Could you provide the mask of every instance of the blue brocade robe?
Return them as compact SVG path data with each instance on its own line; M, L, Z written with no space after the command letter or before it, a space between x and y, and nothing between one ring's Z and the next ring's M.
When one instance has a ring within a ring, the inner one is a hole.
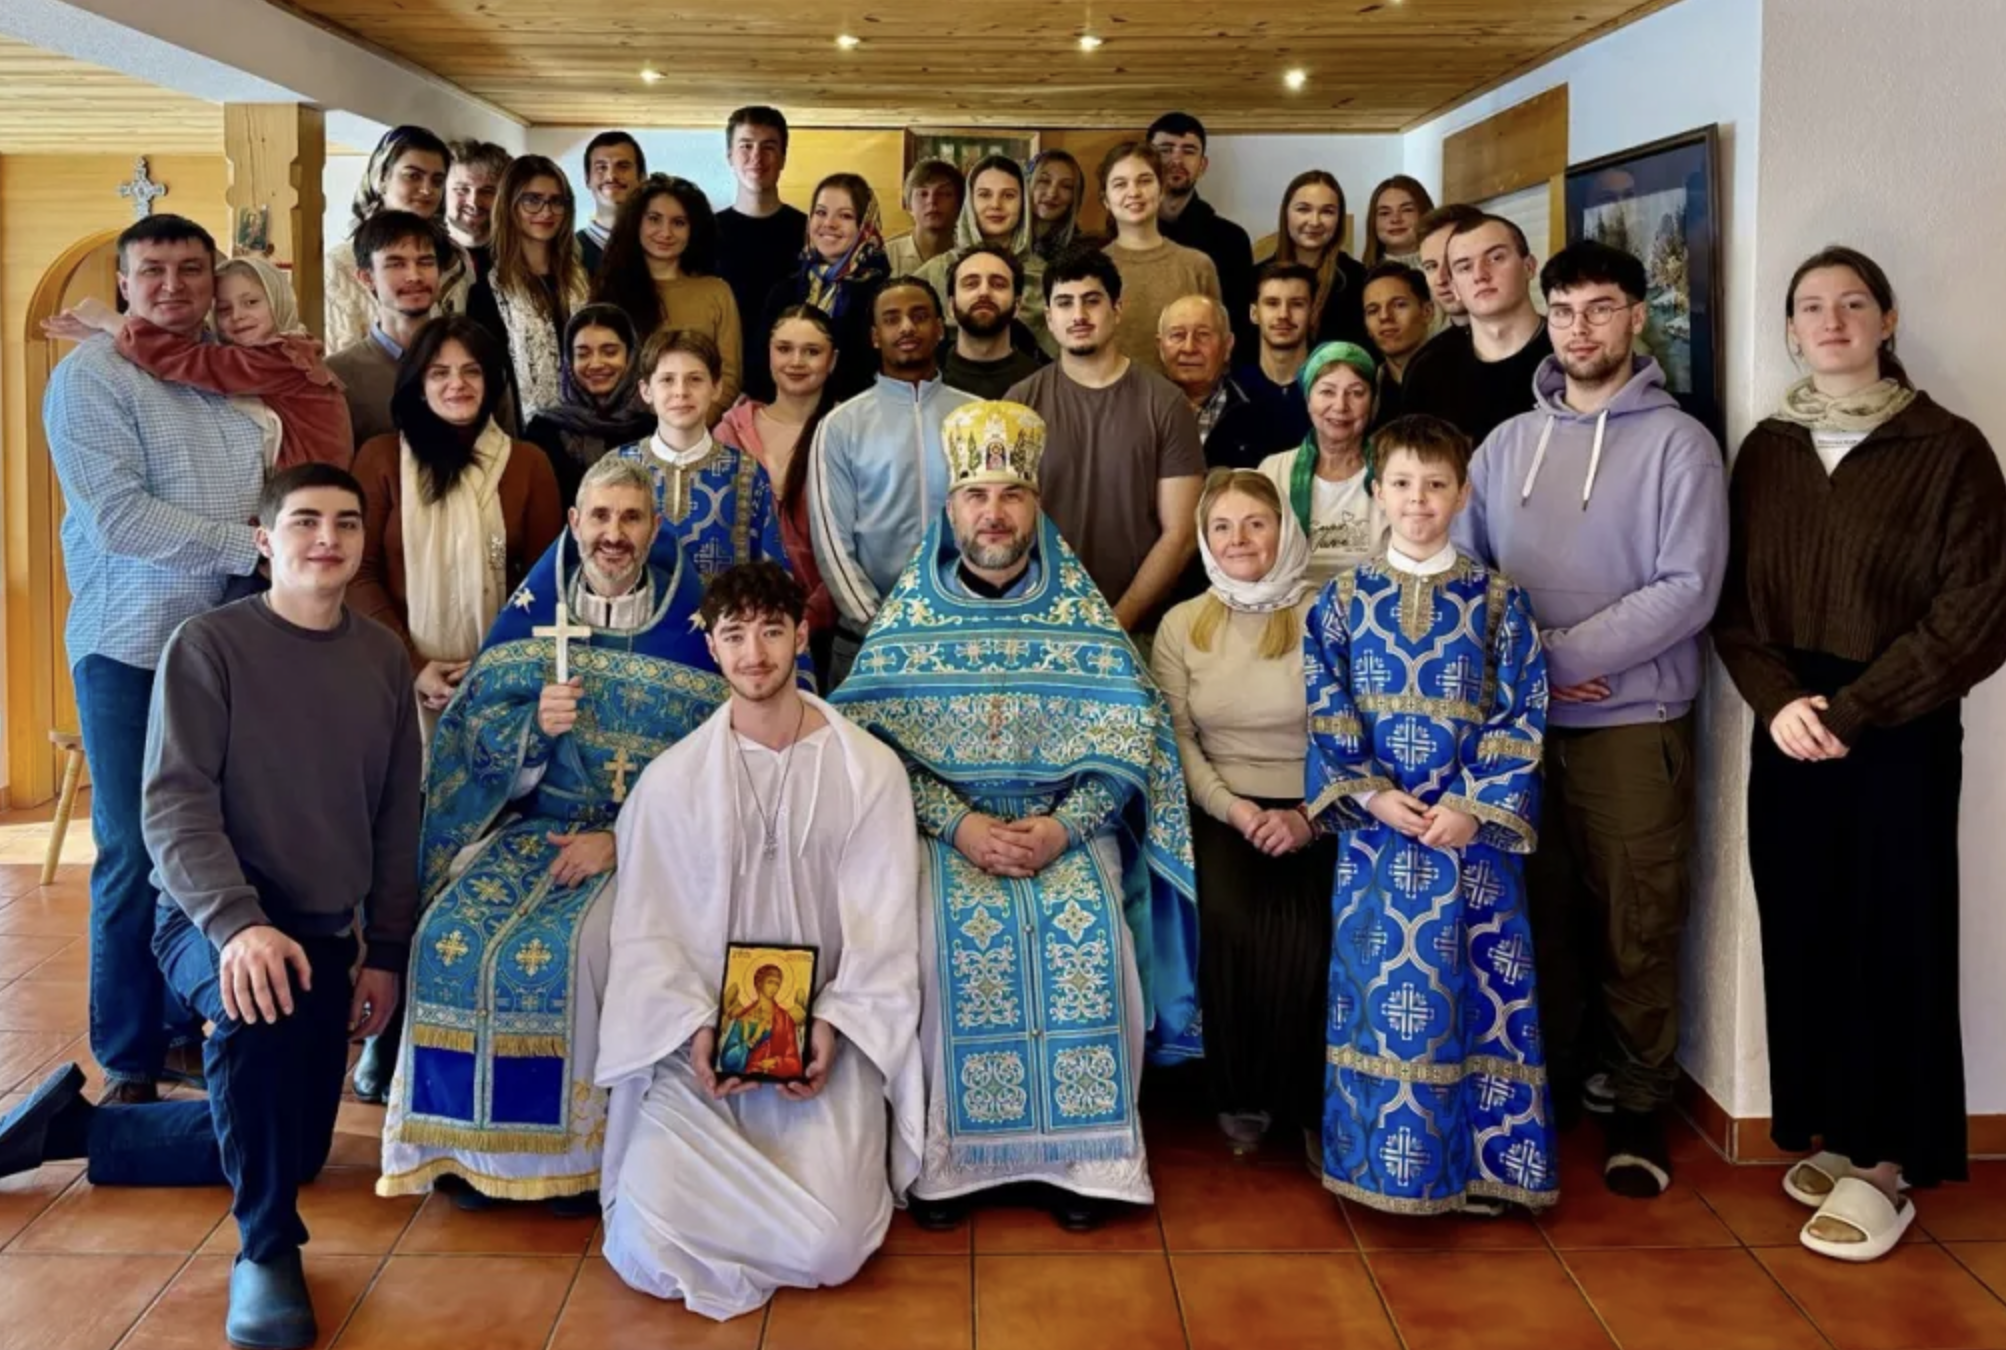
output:
M1030 574L1002 600L972 597L954 578L958 555L942 512L880 609L848 678L830 701L897 750L908 766L928 866L923 922L930 926L934 966L922 975L940 1032L939 1065L929 1066L928 1178L1013 1171L1048 1176L1048 1168L1128 1161L1146 1189L1134 1088L1140 1050L1125 1034L1123 947L1132 950L1150 1050L1171 1057L1196 1053L1196 928L1187 800L1168 709L1102 597L1048 519L1042 521ZM1048 813L1065 825L1070 846L1030 881L989 876L967 862L950 842L963 817L977 811L1009 818ZM946 1158L936 1158L936 1117L944 1112ZM976 1188L957 1182L937 1194Z
M1425 578L1376 560L1342 573L1326 587L1311 611L1304 639L1311 720L1306 790L1313 816L1344 833L1334 893L1323 1138L1325 1186L1341 1196L1396 1213L1445 1213L1475 1198L1543 1207L1557 1198L1553 1127L1536 1003L1533 951L1519 857L1534 848L1548 685L1542 647L1523 591L1460 556L1447 572ZM1367 814L1355 795L1391 789L1477 817L1479 833L1460 853L1425 847Z
M731 566L754 561L772 561L792 572L781 535L773 485L763 467L750 455L713 439L713 452L694 468L680 469L668 464L651 449L652 440L642 440L613 452L648 467L655 481L657 506L667 531L674 534L704 584Z
M663 530L650 554L653 618L633 633L600 629L569 644L570 672L583 681L577 725L552 741L535 722L540 691L555 678L554 639L530 631L553 622L556 595L578 573L575 543L568 532L556 540L505 607L437 728L431 748L421 849L423 912L413 943L405 1034L386 1128L381 1194L423 1192L440 1173L454 1173L492 1197L530 1200L596 1188L606 1095L594 1086L598 1001L581 973L591 942L580 937L615 877L610 871L565 888L549 876L558 848L548 834L611 830L626 791L653 757L703 722L729 693L693 623L702 586L671 535ZM541 778L521 796L523 772L541 767ZM601 944L609 912L596 919Z

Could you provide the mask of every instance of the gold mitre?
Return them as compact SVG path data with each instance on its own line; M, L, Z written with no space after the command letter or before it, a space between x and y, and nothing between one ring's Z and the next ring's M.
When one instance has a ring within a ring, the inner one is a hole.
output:
M967 404L948 414L943 425L943 448L949 464L949 490L977 484L1009 484L1039 491L1038 468L1046 447L1046 423L1033 409L1015 402L992 400Z

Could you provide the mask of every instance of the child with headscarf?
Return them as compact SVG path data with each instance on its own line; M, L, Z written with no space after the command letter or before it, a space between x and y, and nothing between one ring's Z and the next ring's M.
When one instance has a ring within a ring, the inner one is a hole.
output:
M175 333L134 315L121 315L100 301L89 300L43 323L45 336L77 342L99 331L113 335L122 355L156 378L235 397L237 407L264 428L267 466L274 472L312 461L348 467L354 452L351 419L341 383L325 364L323 346L301 324L294 294L284 273L261 257L239 257L225 262L217 269L213 326L219 342Z

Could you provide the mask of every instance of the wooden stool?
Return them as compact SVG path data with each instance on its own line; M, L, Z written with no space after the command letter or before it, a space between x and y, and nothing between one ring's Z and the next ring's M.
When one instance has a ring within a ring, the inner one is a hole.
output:
M80 734L51 730L50 739L65 755L61 785L41 877L41 885L51 885L55 880L66 831L70 822L84 764L83 744Z

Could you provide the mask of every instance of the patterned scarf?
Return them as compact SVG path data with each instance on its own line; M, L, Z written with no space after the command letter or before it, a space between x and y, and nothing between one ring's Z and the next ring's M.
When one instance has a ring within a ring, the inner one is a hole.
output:
M1815 430L1846 433L1870 433L1900 413L1915 400L1917 391L1892 379L1884 378L1865 388L1850 394L1833 396L1818 392L1809 376L1788 388L1776 417Z
M1370 354L1355 344L1339 341L1321 344L1311 354L1298 373L1297 381L1306 402L1318 379L1334 365L1343 364L1357 372L1376 389L1376 366ZM1313 485L1319 454L1317 435L1313 427L1297 451L1290 468L1289 497L1290 507L1302 529L1307 532L1312 526ZM1369 454L1369 438L1365 448Z
M559 401L562 365L561 320L587 302L584 279L575 276L571 292L548 297L560 321L550 320L533 295L512 292L494 283L492 293L505 328L519 404L518 414L523 423Z
M564 450L578 464L587 468L609 450L646 437L655 427L658 418L639 401L638 344L631 319L616 305L595 302L576 311L565 328L561 358L560 401L541 410L540 417L556 426ZM613 389L603 396L590 393L576 381L572 354L577 332L588 326L603 327L619 335L629 353L629 365Z
M843 256L833 261L824 260L812 243L805 246L801 261L801 269L807 281L805 301L833 317L840 317L858 284L882 280L890 273L881 230L881 213L874 197L861 220L858 238Z

